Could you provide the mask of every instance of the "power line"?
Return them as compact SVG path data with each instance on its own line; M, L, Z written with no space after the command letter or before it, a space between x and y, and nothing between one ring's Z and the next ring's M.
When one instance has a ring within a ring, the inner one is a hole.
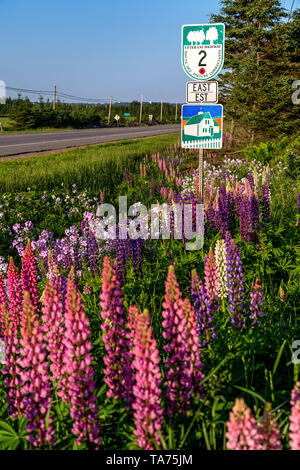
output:
M58 96L62 98L69 99L77 100L85 102L102 102L106 101L109 102L111 98L91 98L81 97L74 95L73 95L58 91L56 91L56 96ZM6 86L7 91L8 90L31 94L48 95L52 96L54 91L50 90L41 90L27 89L14 87ZM112 101L117 102L119 102L119 100L113 99L112 100Z

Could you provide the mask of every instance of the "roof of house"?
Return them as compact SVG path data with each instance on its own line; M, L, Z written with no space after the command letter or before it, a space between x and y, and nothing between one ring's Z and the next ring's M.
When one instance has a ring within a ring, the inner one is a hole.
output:
M197 124L201 122L204 118L209 119L211 119L211 116L209 112L204 112L206 113L199 114L190 118L188 122L187 121L186 126L188 125Z

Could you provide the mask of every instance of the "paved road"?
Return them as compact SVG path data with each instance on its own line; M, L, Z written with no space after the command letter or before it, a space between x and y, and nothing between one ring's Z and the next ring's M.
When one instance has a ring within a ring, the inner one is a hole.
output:
M86 145L102 143L120 140L132 139L150 136L161 135L180 131L180 125L157 125L152 127L120 128L86 129L49 132L34 132L24 133L0 134L0 156L4 156L52 150L63 149L70 147L77 147Z

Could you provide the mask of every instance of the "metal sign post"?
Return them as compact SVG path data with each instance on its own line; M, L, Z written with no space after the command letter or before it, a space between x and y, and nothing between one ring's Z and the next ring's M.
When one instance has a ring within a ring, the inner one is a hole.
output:
M204 182L203 178L204 172L204 151L201 147L201 149L199 149L199 166L198 170L199 176L199 200L200 204L203 204L204 186Z

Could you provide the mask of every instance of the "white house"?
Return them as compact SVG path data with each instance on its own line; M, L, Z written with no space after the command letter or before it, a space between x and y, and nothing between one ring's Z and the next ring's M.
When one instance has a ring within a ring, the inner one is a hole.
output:
M203 113L199 112L198 115L194 116L185 124L184 129L184 134L196 137L212 137L220 132L219 124L210 116L212 115L208 112Z

